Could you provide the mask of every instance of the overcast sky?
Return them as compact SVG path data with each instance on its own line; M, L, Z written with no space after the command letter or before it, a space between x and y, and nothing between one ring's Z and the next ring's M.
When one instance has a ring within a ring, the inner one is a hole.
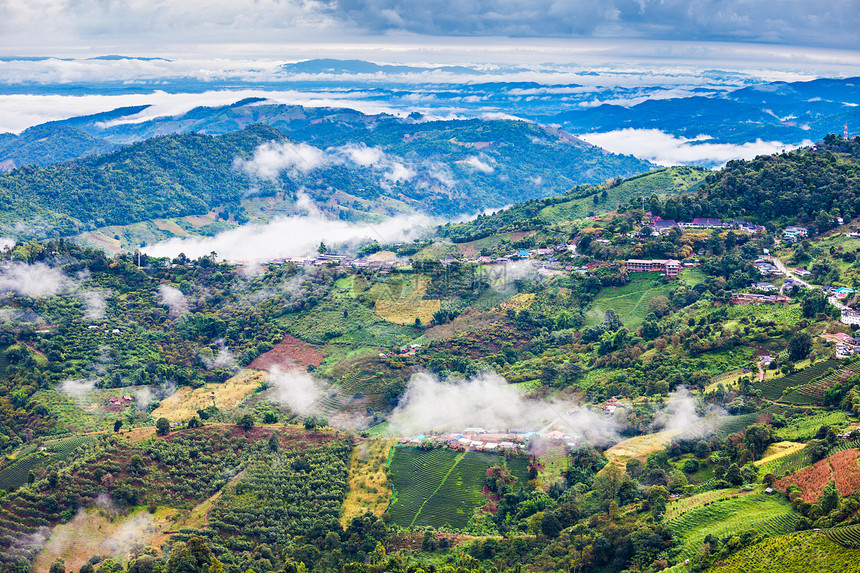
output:
M182 55L220 52L226 56L258 53L274 46L307 42L339 44L395 44L400 41L424 44L429 52L446 37L512 37L519 42L540 38L717 42L741 42L847 50L860 49L860 0L637 0L102 0L0 0L0 55L62 55L77 56L109 53Z

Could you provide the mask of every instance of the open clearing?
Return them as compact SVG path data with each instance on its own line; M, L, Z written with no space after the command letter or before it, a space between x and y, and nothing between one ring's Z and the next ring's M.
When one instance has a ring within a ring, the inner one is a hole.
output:
M208 383L201 387L194 389L183 387L177 390L174 394L162 401L160 406L152 412L152 417L156 419L163 417L171 421L184 421L195 415L198 409L203 409L214 404L220 409L225 410L232 409L251 394L260 389L265 379L265 375L260 372L245 370L221 384Z
M806 447L806 444L802 443L787 441L783 441L770 445L765 452L763 458L752 463L758 467L775 461L786 456L793 454L802 450Z
M638 459L644 463L649 455L665 448L671 441L675 437L682 433L683 429L670 430L634 437L623 441L605 451L604 454L609 461L606 467L614 465L625 471L627 461L633 458Z
M604 289L594 300L592 308L586 315L586 325L590 326L599 324L603 319L605 313L608 309L612 309L627 328L634 329L642 324L650 301L657 296L669 296L670 286L663 283L656 273L634 273L629 283L625 286L609 289Z
M176 511L171 509L162 509L151 515L144 508L125 516L118 515L115 509L110 507L96 507L80 511L71 522L55 527L45 546L34 562L32 571L39 573L47 573L52 563L59 558L64 559L66 571L78 571L91 555L111 556L117 562L124 562L129 552L136 547L149 545L158 537Z
M390 450L396 442L390 439L376 439L359 442L354 449L350 461L347 496L344 501L341 523L346 527L351 518L362 515L368 510L380 518L388 507L392 494L392 490L385 472L389 457Z

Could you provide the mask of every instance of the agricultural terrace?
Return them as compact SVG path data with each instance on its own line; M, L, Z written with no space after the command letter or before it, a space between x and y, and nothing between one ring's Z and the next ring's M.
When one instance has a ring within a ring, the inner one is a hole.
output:
M283 340L266 353L260 355L248 365L248 369L271 371L275 366L284 369L298 366L303 369L309 366L318 367L326 356L326 354L313 345L296 338L290 335L286 335Z
M664 517L667 522L678 518L690 511L709 505L715 502L736 498L752 494L754 490L748 490L733 488L730 489L714 490L698 494L669 501Z
M625 471L627 461L634 458L638 459L644 463L649 455L662 450L677 436L683 433L682 429L664 431L635 437L624 440L606 450L604 454L610 463Z
M860 560L860 550L844 548L830 540L822 532L804 531L767 539L728 557L709 571L723 573L843 573L857 571Z
M39 573L47 573L55 560L62 559L66 567L72 571L80 569L93 554L111 558L120 563L125 560L133 544L149 545L155 541L170 524L170 518L176 517L176 510L162 508L152 515L143 508L123 516L117 508L107 503L102 505L79 511L70 522L56 526L42 549L33 563L32 571Z
M196 415L198 409L204 409L213 405L222 410L228 410L235 407L256 391L262 390L266 374L255 371L245 370L220 384L214 383L208 383L198 388L181 387L172 395L162 401L157 409L152 412L152 417L156 419L163 417L173 422L184 421Z
M847 425L847 421L845 412L837 411L831 412L816 412L811 415L801 415L793 417L785 427L776 430L776 434L783 440L795 441L812 439L822 425L827 425L832 427L838 431ZM815 411L807 411L811 413Z
M367 511L381 517L387 508L393 493L386 474L386 468L391 450L396 442L390 439L374 439L360 442L354 448L350 459L348 483L348 488L341 517L341 522L345 527L352 518L363 514Z
M832 541L846 548L860 548L860 524L854 524L852 525L843 526L831 528L825 531L825 535Z
M441 309L441 301L437 299L424 300L430 282L430 278L410 276L400 280L374 284L366 296L375 301L375 310L378 315L388 322L404 325L412 325L418 320L423 324L428 324L432 321L434 313Z
M715 502L686 511L679 517L668 522L669 527L675 535L684 537L680 552L682 560L693 556L699 549L705 538L710 535L720 538L745 530L754 529L769 535L780 535L793 531L799 515L794 513L789 503L777 496L770 496L760 492Z
M486 480L486 470L491 466L505 463L520 483L527 482L527 461L522 458L505 459L497 455L477 452L455 452L445 449L422 450L414 448L396 447L393 453L389 470L395 494L388 512L396 524L403 527L422 526L464 528L476 510L486 504L488 500L482 493Z
M804 501L811 503L817 502L822 491L831 480L835 481L840 497L860 490L860 451L853 449L848 449L833 455L809 467L775 482L774 486L784 491L791 485L799 486Z
M659 278L657 273L631 273L630 282L624 286L604 289L595 297L593 304L586 316L586 326L598 325L603 319L605 313L608 309L612 309L627 328L634 329L641 326L648 311L648 303L657 296L669 296L671 287L669 283Z
M760 467L773 464L787 456L793 455L803 450L807 444L797 442L785 441L781 441L770 445L759 460L752 462L755 466Z
M17 452L14 462L0 470L0 489L8 491L21 486L26 483L30 471L35 471L53 462L66 460L79 447L93 440L93 436L75 436L64 439L45 443L46 451L39 451L34 443Z

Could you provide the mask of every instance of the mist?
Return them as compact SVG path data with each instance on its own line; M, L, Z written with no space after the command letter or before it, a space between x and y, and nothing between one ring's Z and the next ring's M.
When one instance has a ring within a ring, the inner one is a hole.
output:
M45 298L72 291L76 289L75 282L60 269L50 267L43 263L37 263L32 265L24 263L16 263L0 271L0 294L11 292L20 296L32 298Z
M107 294L97 290L90 289L80 292L79 296L84 304L85 308L84 315L87 320L99 320L103 318L107 305L107 297L112 294L108 292Z
M163 283L159 288L157 298L160 305L169 306L169 313L171 317L176 318L183 316L188 312L188 304L185 295L179 289Z
M77 380L66 380L61 383L58 388L59 391L80 405L86 402L90 394L95 389L96 379L79 379Z
M429 432L461 431L467 427L482 427L489 430L504 430L515 428L539 431L553 425L568 434L581 436L595 445L606 445L620 440L618 424L612 419L572 403L561 401L532 400L525 397L521 391L493 372L486 372L468 380L456 379L441 380L432 374L420 373L412 377L403 396L389 418L389 424L394 431L405 436Z
M720 419L727 414L719 408L710 407L703 416L698 413L696 397L684 386L679 386L674 392L669 393L669 399L661 410L655 415L652 427L655 431L659 430L680 432L680 437L689 438L703 437L713 433L719 426Z
M430 219L422 215L401 216L387 219L379 223L350 223L313 214L278 218L266 224L252 224L229 230L211 237L173 238L155 244L143 249L146 254L156 257L175 257L181 252L192 258L199 258L215 251L220 259L231 261L243 260L256 262L282 258L315 255L321 241L329 245L356 245L369 240L376 240L381 243L404 242L421 235L431 223Z
M298 415L307 415L313 413L314 406L332 389L328 383L318 379L311 374L297 369L284 370L275 366L270 373L269 380L273 388L272 398L288 407Z

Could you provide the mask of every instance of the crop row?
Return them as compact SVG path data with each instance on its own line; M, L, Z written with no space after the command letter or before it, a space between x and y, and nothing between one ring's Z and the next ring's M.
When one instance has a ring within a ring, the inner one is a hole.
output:
M832 541L844 547L853 548L860 548L860 524L856 524L852 525L844 526L829 529L825 531L825 535Z
M808 451L804 449L786 455L774 460L761 465L758 472L762 475L771 473L778 476L798 471L812 463Z

